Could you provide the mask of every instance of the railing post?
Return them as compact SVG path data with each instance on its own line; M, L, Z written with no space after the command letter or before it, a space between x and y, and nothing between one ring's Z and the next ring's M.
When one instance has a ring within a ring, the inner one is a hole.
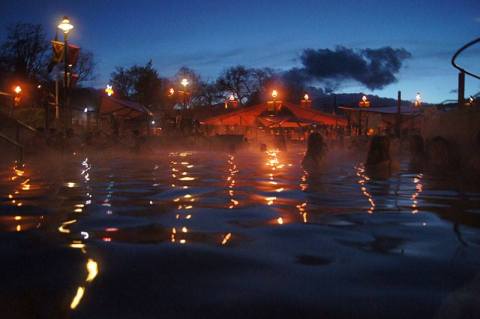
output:
M16 123L16 142L20 144L21 144L20 137L20 127L18 123Z
M465 72L461 71L458 75L458 105L459 107L463 107L465 104Z
M396 124L396 136L399 138L401 134L401 91L398 91L397 98L397 105Z
M19 148L18 146L19 150L19 160L22 165L24 161L24 148L20 146Z

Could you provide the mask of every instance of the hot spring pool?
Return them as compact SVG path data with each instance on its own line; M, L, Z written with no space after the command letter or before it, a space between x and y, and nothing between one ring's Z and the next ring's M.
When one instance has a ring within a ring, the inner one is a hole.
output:
M0 312L7 318L263 318L270 317L315 318L461 318L466 314L480 314L480 191L465 186L459 181L448 180L410 168L407 161L402 161L399 170L383 180L366 174L360 159L338 155L327 158L325 167L315 174L308 174L301 167L302 149L285 152L239 152L234 154L192 151L178 152L161 151L150 157L122 156L105 158L99 154L77 154L72 157L35 159L22 167L2 166L0 187L0 244L2 283L0 287Z

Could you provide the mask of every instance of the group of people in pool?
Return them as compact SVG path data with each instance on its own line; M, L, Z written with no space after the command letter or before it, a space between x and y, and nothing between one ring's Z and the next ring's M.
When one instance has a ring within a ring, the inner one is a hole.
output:
M454 174L459 172L474 178L480 176L480 131L476 137L473 148L466 158L462 158L453 145L443 138L439 137L433 139L425 143L423 137L419 135L412 135L401 139L385 135L376 135L369 138L365 163L365 167L373 173L382 175L387 174L399 167L397 154L394 155L393 148L406 150L410 159L410 163L414 166L424 168L432 172L443 174L450 172ZM313 132L308 136L307 149L302 164L307 169L314 170L320 168L323 160L327 152L327 144L321 133ZM407 147L400 148L399 144L406 144Z

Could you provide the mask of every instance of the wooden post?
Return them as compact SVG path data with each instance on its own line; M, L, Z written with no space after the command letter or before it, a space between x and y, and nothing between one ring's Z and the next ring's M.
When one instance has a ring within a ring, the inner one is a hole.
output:
M465 104L465 81L465 74L463 71L458 74L458 105L459 107L463 107Z
M20 135L20 124L16 123L15 122L16 128L16 142L19 144L21 144Z
M401 91L398 91L397 102L397 108L396 127L396 136L399 137L400 137L401 131Z
M360 136L361 134L361 110L359 107L358 116L358 126L357 135Z

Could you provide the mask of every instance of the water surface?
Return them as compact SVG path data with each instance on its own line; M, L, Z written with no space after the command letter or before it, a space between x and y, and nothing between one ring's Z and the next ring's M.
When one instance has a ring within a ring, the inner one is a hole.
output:
M100 154L77 154L60 159L55 157L28 162L24 167L4 166L1 171L0 194L0 249L4 279L0 288L0 309L7 317L24 318L214 318L218 317L251 318L280 317L331 318L411 317L432 318L463 318L480 313L477 300L480 296L480 192L451 179L447 180L410 167L407 161L402 161L399 170L383 178L369 176L360 159L332 154L319 172L308 174L299 164L304 153L300 148L285 152L239 152L234 154L193 151L175 152L159 151L153 156L104 156Z

